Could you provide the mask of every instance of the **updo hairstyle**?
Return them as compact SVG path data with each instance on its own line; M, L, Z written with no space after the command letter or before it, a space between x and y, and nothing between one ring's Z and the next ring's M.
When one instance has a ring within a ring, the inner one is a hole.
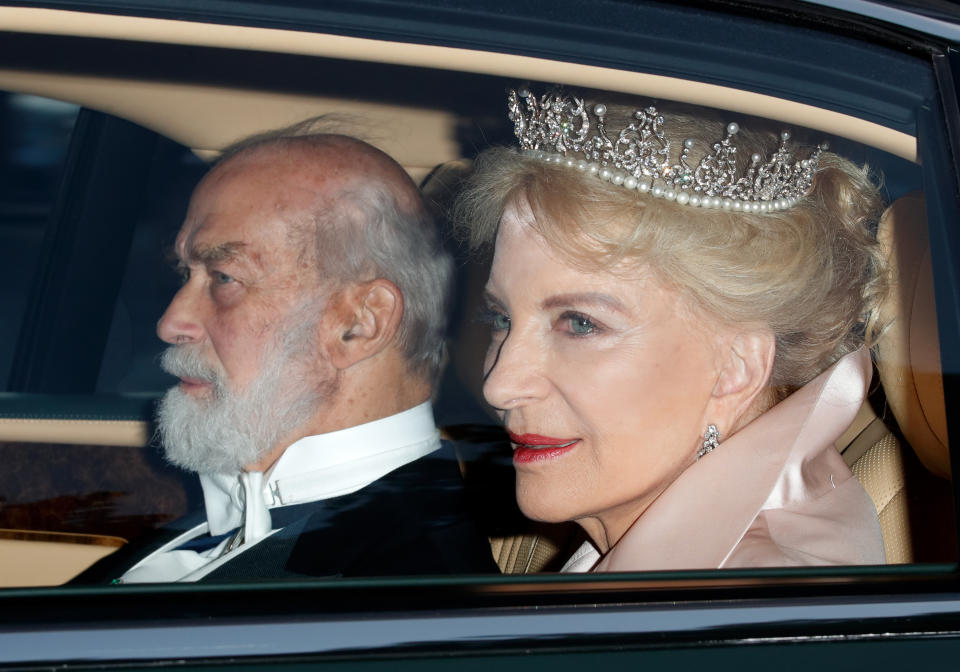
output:
M534 228L559 253L584 270L613 270L626 260L643 264L705 311L707 317L728 324L766 324L776 338L776 353L771 382L778 400L815 377L843 355L874 342L879 333L878 306L887 289L886 264L874 235L882 200L866 169L828 151L823 152L810 194L788 210L755 214L683 205L621 187L574 168L529 157L512 148L493 148L480 154L455 210L458 227L474 248L492 244L506 206L527 200L534 217ZM689 162L692 167L724 137L725 121L700 111L658 106L674 163L686 138L694 141ZM737 173L742 175L755 152L767 160L778 148L782 127L738 115L740 129L732 141L737 148ZM636 106L605 102L607 134L612 137L629 123ZM788 145L796 158L805 159L813 150L791 139Z

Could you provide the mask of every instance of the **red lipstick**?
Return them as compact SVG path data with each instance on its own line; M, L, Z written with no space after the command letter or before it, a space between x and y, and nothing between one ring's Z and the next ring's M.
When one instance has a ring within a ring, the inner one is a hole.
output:
M516 434L508 432L514 447L513 460L515 464L521 464L548 460L556 458L572 450L574 446L581 441L577 438L562 438L552 437L535 434Z

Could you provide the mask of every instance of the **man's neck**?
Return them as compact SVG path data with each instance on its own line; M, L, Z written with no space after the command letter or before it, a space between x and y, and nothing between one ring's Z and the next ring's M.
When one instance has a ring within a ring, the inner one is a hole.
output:
M364 424L397 414L427 401L431 395L431 386L420 377L410 377L392 384L364 385L342 385L328 404L324 404L308 422L281 438L270 452L266 454L258 462L245 467L245 471L266 471L280 458L288 447L301 438L333 432Z

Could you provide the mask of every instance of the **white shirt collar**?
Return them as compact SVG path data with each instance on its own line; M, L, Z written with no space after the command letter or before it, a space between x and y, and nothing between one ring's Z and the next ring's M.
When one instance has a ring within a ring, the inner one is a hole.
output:
M268 508L321 500L355 492L392 471L436 450L440 445L439 433L436 429L430 402L424 403L397 414L361 425L325 434L302 438L288 447L263 478L263 497ZM243 487L237 474L200 474L210 535L222 534L240 525L243 519L244 499Z

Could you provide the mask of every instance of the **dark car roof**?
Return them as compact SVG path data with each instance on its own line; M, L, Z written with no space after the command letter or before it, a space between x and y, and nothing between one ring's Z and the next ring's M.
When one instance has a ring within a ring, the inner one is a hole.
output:
M886 0L882 2L867 0L804 0L810 4L836 9L941 38L954 42L960 41L960 4L946 0Z

